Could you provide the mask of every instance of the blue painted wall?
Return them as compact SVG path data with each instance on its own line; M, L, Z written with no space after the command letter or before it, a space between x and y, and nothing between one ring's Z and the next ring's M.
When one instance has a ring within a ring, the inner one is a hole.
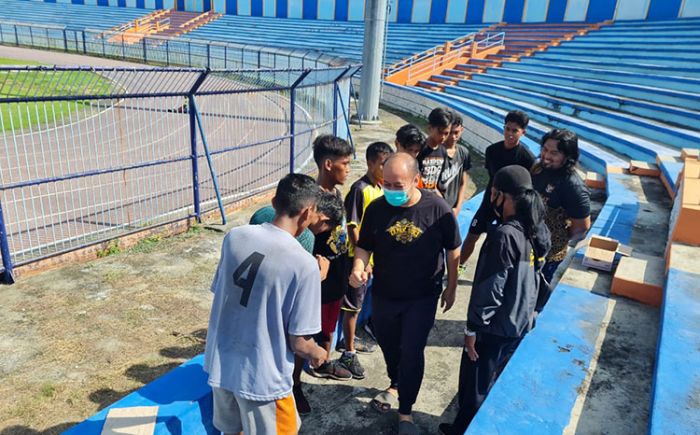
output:
M520 23L584 21L597 22L608 20L672 20L678 18L700 17L700 0L389 0L388 21L403 23L458 23L477 24L503 22ZM119 7L131 7L151 9L174 8L178 10L201 12L211 10L232 15L347 21L360 21L364 19L365 0L42 0L51 3L67 3Z
M616 0L590 0L586 20L590 22L598 22L608 20L613 18L614 16L616 5Z
M567 7L567 0L550 0L546 22L563 22L565 15Z
M469 24L475 24L482 23L483 21L484 8L485 0L469 0L467 4L467 15L466 22Z
M683 0L651 0L651 2L647 17L648 20L669 20L678 17Z
M513 23L517 23L522 22L524 8L525 6L525 0L506 0L502 21Z

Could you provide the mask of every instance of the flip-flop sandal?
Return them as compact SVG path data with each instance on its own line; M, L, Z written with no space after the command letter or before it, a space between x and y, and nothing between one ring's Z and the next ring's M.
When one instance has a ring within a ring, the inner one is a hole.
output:
M398 398L393 394L385 390L376 395L371 402L371 406L376 410L381 413L385 413L389 411L398 405Z
M415 422L409 421L400 421L398 427L398 435L418 435L418 429L414 423Z

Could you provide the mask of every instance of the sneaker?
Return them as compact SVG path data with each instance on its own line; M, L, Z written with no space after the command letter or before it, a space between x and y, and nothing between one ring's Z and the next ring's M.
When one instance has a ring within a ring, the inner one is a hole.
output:
M365 371L361 364L360 364L358 356L356 354L348 352L344 352L338 361L345 368L351 373L354 379L365 379Z
M354 348L356 352L361 353L373 353L376 349L376 344L369 339L356 336L354 340ZM344 340L339 340L336 346L336 351L340 352L344 352L347 350Z
M349 370L344 367L336 360L331 360L333 361L328 361L316 369L310 368L309 372L312 376L320 378L329 378L337 380L346 381L352 379L352 375Z
M311 413L311 409L310 405L304 394L300 384L295 386L293 386L293 393L296 405L297 411L300 415L307 415Z

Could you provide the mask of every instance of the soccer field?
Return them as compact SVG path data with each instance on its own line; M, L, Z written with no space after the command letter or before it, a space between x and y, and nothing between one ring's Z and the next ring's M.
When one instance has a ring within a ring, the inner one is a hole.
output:
M113 84L108 80L90 71L77 71L68 73L51 71L28 71L22 74L5 70L0 72L0 98L44 96L57 95L60 91L61 95L100 94L109 93L113 88ZM83 106L87 103L83 101L49 101L45 102L9 103L0 105L0 132L16 132L23 131L47 124L53 125L59 123L62 118L69 118ZM41 63L0 57L0 66L6 66L29 65L33 66L42 65Z

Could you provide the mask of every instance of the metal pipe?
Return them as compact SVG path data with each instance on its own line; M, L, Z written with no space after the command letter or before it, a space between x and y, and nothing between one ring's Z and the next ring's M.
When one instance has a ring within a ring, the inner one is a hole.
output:
M384 51L385 29L387 0L367 0L366 4L363 55L363 66L361 79L360 104L358 115L358 119L374 121L379 119L379 104L382 76L382 55Z
M4 220L4 216L1 202L0 205L0 251L2 255L2 262L4 269L0 281L5 284L10 284L15 283L12 274L13 268L5 224Z
M290 134L290 173L294 173L295 169L295 121L296 99L296 89L303 80L310 74L311 70L304 71L290 87L290 126L289 130Z
M203 147L209 168L212 181L220 212L222 220L222 225L226 225L227 222L219 188L218 181L209 150L209 149L200 114L193 94L190 98L191 105L189 111L194 113L198 125ZM196 211L198 221L201 221L201 217L199 214L199 205ZM196 148L195 150L195 159L196 157Z

